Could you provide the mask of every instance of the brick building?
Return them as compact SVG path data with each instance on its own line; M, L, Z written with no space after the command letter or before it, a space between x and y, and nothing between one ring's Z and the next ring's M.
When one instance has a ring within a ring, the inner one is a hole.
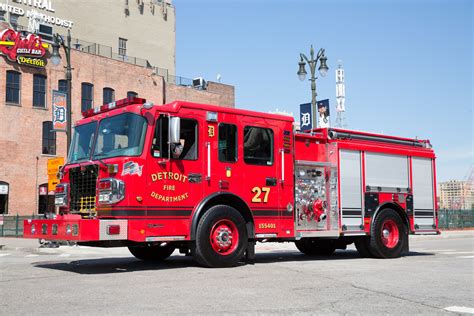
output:
M66 58L62 58L60 66L55 66L49 61L50 51L45 54L46 67L33 67L10 60L0 53L0 214L15 215L28 215L45 213L55 207L52 192L48 190L47 160L52 157L66 157L66 133L51 131L52 112L51 107L53 90L65 91L66 86L64 66ZM96 50L84 50L82 46L73 46L71 51L72 77L72 112L73 122L80 118L82 110L133 95L145 98L157 105L179 100L213 104L234 108L234 87L220 83L208 82L205 89L194 89L191 80L177 77L157 67L152 67L148 62L143 65L105 55ZM174 37L172 38L170 52L174 72ZM14 1L27 5L28 1ZM3 28L12 26L4 23ZM76 23L75 28L81 28Z

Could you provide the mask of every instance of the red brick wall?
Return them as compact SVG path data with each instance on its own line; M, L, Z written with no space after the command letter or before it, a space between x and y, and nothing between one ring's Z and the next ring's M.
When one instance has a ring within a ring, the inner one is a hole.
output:
M58 80L65 79L63 64L57 67L50 64L43 70L20 66L6 61L4 57L0 55L0 180L9 183L9 206L8 214L30 215L37 212L37 186L47 182L46 162L50 156L42 155L42 121L51 121L51 89L58 89ZM163 104L165 87L166 102L180 100L221 105L228 107L234 107L234 87L210 82L207 90L201 91L192 88L165 84L162 77L153 75L152 70L118 61L72 50L71 63L73 67L72 107L73 121L81 117L81 82L88 82L94 84L94 105L102 105L102 91L104 87L114 88L116 100L126 97L128 91L137 92L139 96L158 104ZM5 86L7 70L15 70L22 73L21 78L21 102L20 106L5 104ZM46 99L47 109L32 108L33 84L33 73L40 73L47 76L47 92ZM57 156L66 156L66 133L57 133Z

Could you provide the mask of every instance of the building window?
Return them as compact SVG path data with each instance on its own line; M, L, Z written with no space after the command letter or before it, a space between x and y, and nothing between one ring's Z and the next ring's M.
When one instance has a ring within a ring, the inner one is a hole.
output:
M65 93L67 93L67 80L59 80L58 83L58 91Z
M114 102L115 100L115 93L114 89L106 87L106 88L103 89L103 104L108 104L106 103Z
M46 76L38 74L34 74L33 77L33 106L36 107L46 108Z
M20 104L21 73L14 71L7 71L6 82L6 103Z
M218 130L218 153L219 161L224 162L237 162L237 129L236 125L230 124L220 123Z
M119 38L119 43L118 47L119 47L118 51L119 55L124 56L126 56L127 42L128 40L123 38Z
M134 98L138 97L138 94L136 92L132 91L128 91L127 94L127 98Z
M6 12L2 11L0 13L0 22L6 21L5 18L5 13Z
M8 214L8 204L9 188L9 184L6 182L0 181L0 214Z
M264 165L268 166L273 164L273 133L272 129L247 126L244 129L244 159L245 163L249 164L260 165Z
M89 83L82 83L81 92L81 112L84 112L93 107L93 85Z
M10 14L10 24L14 30L18 30L18 21L19 15L14 14Z
M45 121L43 122L42 131L42 154L51 155L56 155L56 132L51 129L53 129L53 125L51 121Z

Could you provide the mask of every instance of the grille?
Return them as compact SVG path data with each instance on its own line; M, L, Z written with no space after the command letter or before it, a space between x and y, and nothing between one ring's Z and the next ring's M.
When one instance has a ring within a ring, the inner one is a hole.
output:
M71 212L76 213L92 215L95 215L96 207L96 184L98 169L96 165L92 165L81 169L81 167L75 168L70 170L70 189L71 187L70 198Z

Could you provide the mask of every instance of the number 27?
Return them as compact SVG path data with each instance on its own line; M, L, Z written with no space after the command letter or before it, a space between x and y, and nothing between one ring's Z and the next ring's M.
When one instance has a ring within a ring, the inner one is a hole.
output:
M251 201L254 203L262 203L262 200L260 196L261 196L262 192L264 193L263 203L267 203L268 201L268 197L270 192L270 188L268 187L261 187L263 188L258 187L254 187L251 192L255 194Z

